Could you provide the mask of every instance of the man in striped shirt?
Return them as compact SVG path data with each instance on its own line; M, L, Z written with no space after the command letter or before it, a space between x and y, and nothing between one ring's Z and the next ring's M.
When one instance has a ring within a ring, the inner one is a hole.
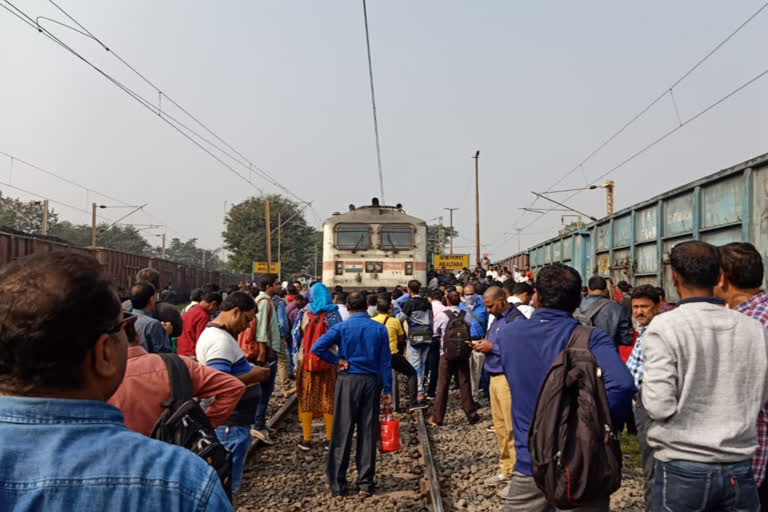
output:
M764 269L761 255L752 244L737 242L719 247L722 272L714 294L727 302L728 307L756 319L768 329L768 295L761 288L763 283ZM765 478L768 461L768 403L765 403L757 419L758 446L753 459L753 472L760 499L761 510L768 511L768 483Z

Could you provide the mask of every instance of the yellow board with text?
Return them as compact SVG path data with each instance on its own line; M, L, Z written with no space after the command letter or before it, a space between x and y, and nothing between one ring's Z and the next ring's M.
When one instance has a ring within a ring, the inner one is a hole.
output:
M280 265L279 263L275 262L270 265L272 266L268 268L267 262L253 262L253 274L261 274L272 273L276 274L279 273Z
M439 255L435 254L433 257L433 267L438 270L444 268L447 270L461 270L466 267L469 267L469 254Z

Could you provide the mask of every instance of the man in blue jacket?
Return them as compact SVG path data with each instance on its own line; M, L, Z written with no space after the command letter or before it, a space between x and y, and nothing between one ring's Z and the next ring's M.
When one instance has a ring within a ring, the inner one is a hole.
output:
M502 365L512 396L512 416L517 460L509 484L500 494L505 500L505 512L547 512L553 510L535 483L532 475L531 456L528 450L528 435L540 389L555 358L567 345L571 332L580 323L571 316L579 303L581 290L581 278L574 269L560 263L544 266L537 275L536 285L540 307L530 320L512 322L503 329L500 341ZM600 329L595 329L590 339L589 348L601 369L612 417L613 425L619 425L630 411L635 388L633 379L620 357L611 338ZM589 503L575 510L609 511L609 497L597 503Z
M485 338L486 330L488 326L489 313L480 295L476 293L474 285L470 284L464 287L464 299L460 306L460 309L467 312L467 316L471 319L470 334L471 340L481 340ZM470 380L473 399L477 401L479 397L479 390L482 389L488 395L488 376L484 374L484 369L485 354L473 350L470 362Z
M392 384L391 358L388 331L382 324L372 320L366 312L366 298L358 292L352 292L348 298L349 319L333 326L315 342L312 348L313 353L328 363L338 367L338 374L335 387L333 424L326 469L329 486L333 495L346 495L348 491L346 476L354 430L357 428L356 460L358 476L357 487L362 497L370 496L374 489L375 467L379 413L379 400L382 384L384 395L381 403L386 407L391 406ZM337 354L330 351L332 346L338 346Z

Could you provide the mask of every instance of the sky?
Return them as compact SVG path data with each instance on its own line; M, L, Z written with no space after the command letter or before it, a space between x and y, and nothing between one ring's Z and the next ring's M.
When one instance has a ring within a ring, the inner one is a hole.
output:
M764 4L764 0L611 2L586 0L574 2L368 0L368 10L386 203L402 203L407 213L434 222L455 206L456 252L474 253L474 153L479 149L481 246L493 261L557 235L562 211L539 215L521 211L534 201L531 192L584 187L642 148L768 68L768 8L759 15L620 136L553 188L560 178L659 95ZM122 58L298 198L313 202L304 215L316 228L333 212L380 197L361 1L149 0L61 0L58 4ZM0 190L5 195L33 199L6 184L79 208L52 205L65 220L90 223L90 204L148 205L125 222L168 226L142 231L154 245L165 228L169 237L198 238L203 248L220 248L225 208L255 194L282 192L253 171L227 160L241 179L79 59L0 8L0 150L90 188L90 192L40 172L0 154ZM616 182L616 210L768 151L768 79L767 75L608 176ZM107 73L157 105L158 93L91 39L44 19L39 22ZM599 218L605 214L604 190L586 191L569 200L569 206ZM46 0L10 0L28 14L73 24ZM100 221L116 220L130 208L100 209ZM164 113L192 123L166 100L159 100Z

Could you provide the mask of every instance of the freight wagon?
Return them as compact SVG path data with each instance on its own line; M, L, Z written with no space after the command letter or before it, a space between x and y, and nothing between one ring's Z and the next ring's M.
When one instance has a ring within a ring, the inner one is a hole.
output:
M0 266L27 255L42 251L61 250L93 255L106 269L115 284L121 297L126 296L138 270L149 267L157 269L160 273L161 286L172 284L178 299L185 299L193 289L209 283L215 283L224 288L249 280L251 276L244 274L235 274L198 268L156 258L109 249L99 248L94 249L75 246L59 241L7 231L0 231Z
M672 283L669 253L674 244L687 240L701 240L716 245L737 241L748 241L755 245L765 260L768 255L768 153L674 189L620 211L569 233L550 239L502 261L522 260L526 254L534 274L543 266L552 262L563 262L575 268L585 280L595 274L612 278L614 283L624 279L634 285L646 283L664 287L670 301L679 300Z

